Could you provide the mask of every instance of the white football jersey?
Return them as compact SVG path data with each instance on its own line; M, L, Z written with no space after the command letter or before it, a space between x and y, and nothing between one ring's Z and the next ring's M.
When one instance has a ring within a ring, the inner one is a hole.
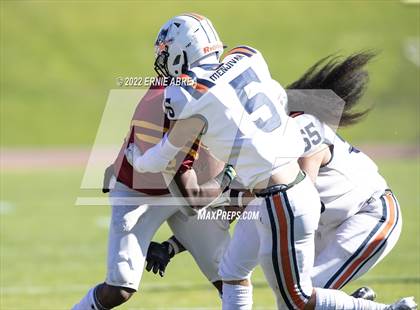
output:
M337 134L330 127L313 116L308 114L303 114L295 118L299 123L305 143L305 152L304 156L313 153L319 145L324 144L328 145L332 155L330 161L320 168L315 184L321 199L325 206L325 210L321 217L321 224L332 223L336 222L340 224L343 220L356 213L365 202L375 193L383 193L387 186L386 182L382 176L378 173L378 169L375 163L366 155L348 143Z
M284 90L276 81L272 79L266 63L261 53L252 48L245 46L241 46L233 49L224 59L222 64L197 66L186 74L193 80L195 85L170 86L165 89L164 109L169 119L174 120L196 117L202 118L206 124L201 140L219 160L233 165L238 175L238 180L248 188L252 188L259 182L269 178L272 174L278 172L283 165L300 157L303 152L304 146L297 123L292 118L288 117L284 108L287 96Z

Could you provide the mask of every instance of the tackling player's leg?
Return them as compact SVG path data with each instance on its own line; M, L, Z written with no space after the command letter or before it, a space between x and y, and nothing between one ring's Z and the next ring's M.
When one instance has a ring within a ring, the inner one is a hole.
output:
M223 309L234 309L247 310L252 308L253 301L252 294L253 289L251 281L251 276L254 268L259 264L260 240L258 235L257 226L260 222L261 215L259 205L260 199L251 202L246 208L247 212L258 212L259 216L259 220L247 220L241 217L236 224L234 234L232 239L224 253L222 260L219 267L219 273L223 281L223 288L222 303Z
M359 277L369 270L385 256L392 248L398 239L401 229L401 220L399 216L400 212L398 204L390 191L375 199L371 199L362 209L359 213L346 220L342 225L330 232L334 237L325 236L325 245L322 251L317 255L312 277L314 286L339 289L349 282ZM365 288L352 294L353 297L374 300L375 294L371 289ZM392 307L397 308L406 303L405 302L397 303ZM321 291L319 295L324 296ZM381 307L386 307L386 305L381 305Z
M368 200L359 212L347 219L340 225L336 228L321 227L318 238L315 243L319 245L320 250L316 257L312 276L314 284L319 287L339 289L348 283L358 278L371 269L389 253L395 245L400 235L402 223L400 208L396 199L390 191L386 191L384 194L375 196Z
M265 210L257 227L261 246L259 251L260 261L267 279L277 298L279 309L352 309L359 310L372 309L377 310L416 309L416 304L412 298L405 298L391 305L388 305L350 296L343 291L313 287L310 275L313 264L314 246L313 237L318 221L320 210L310 209L300 209L304 204L304 200L308 199L307 203L312 203L316 197L316 192L309 180L305 179L284 192L268 192L260 209ZM243 263L243 258L234 256L236 251L231 247L238 243L237 239L249 235L246 231L250 226L243 225L244 232L240 233L235 232L231 243L226 251L220 268L220 272L224 280L223 295L223 309L251 309L252 305L252 292L250 284L246 277L234 279L235 275L229 277L229 270L235 270ZM298 194L304 192L304 196Z

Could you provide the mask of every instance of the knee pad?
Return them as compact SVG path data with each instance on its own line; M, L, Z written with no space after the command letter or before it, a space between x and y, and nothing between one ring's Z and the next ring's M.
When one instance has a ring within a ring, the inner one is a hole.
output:
M106 282L108 285L128 288L136 291L138 287L139 283L139 278L135 270L131 268L129 262L124 261L116 264L117 266L109 270Z

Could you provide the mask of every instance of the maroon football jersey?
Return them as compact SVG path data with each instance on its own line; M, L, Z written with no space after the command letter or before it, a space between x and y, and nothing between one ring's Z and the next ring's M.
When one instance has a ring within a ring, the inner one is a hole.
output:
M170 128L170 122L163 111L162 106L164 91L164 87L152 86L143 97L137 106L132 119L129 132L114 163L114 171L118 181L135 190L150 195L162 195L170 193L161 173L140 173L134 170L125 157L124 152L129 143L133 142L138 146L142 153L160 141L163 136ZM216 175L222 170L224 165L210 154L204 146L199 149L200 143L198 139L193 144L191 148L184 147L167 167L168 172L174 173L175 166L181 170L190 169L194 166L200 185Z

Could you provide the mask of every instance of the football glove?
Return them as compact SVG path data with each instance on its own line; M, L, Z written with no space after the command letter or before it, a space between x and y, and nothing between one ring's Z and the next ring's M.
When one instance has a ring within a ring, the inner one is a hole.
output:
M170 260L174 255L172 247L169 243L165 241L164 243L151 242L149 246L146 258L146 269L149 273L151 271L155 274L159 273L160 276L163 277L167 266Z

